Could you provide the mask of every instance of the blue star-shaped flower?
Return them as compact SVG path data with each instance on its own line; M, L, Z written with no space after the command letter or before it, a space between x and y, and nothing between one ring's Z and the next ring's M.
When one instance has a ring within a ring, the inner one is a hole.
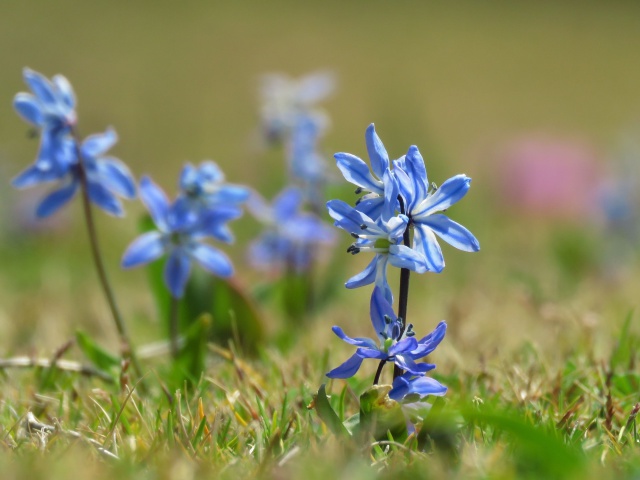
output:
M384 292L384 297L392 303L392 293L387 281L386 270L388 263L398 268L407 268L418 273L424 273L427 269L424 257L414 250L402 244L404 232L408 225L409 219L404 215L392 216L393 207L387 209L384 205L391 205L397 194L397 189L387 191L387 198L381 209L382 214L377 221L340 200L332 200L327 203L327 207L331 216L335 221L335 225L349 232L357 241L349 247L348 252L354 254L369 251L375 253L374 258L362 272L349 279L344 286L348 288L355 288L373 283ZM391 174L388 169L383 176L388 178Z
M123 255L122 266L128 268L151 262L166 254L169 255L164 271L164 280L173 297L181 298L184 293L193 259L206 270L221 277L230 277L233 273L233 267L228 257L221 251L203 241L209 237L228 243L234 240L226 225L227 222L240 216L242 211L234 206L215 206L197 213L186 206L184 202L175 202L171 204L163 191L149 177L142 177L140 184L140 195L158 230L145 233L134 240Z
M363 337L351 338L346 335L340 327L334 326L332 330L342 340L357 347L356 353L341 365L326 374L329 378L348 378L354 375L359 369L364 359L369 358L385 361L390 361L413 376L423 376L426 372L435 368L434 364L416 363L416 360L423 358L434 350L444 337L446 330L446 322L441 322L432 333L418 341L414 337L413 327L410 323L403 331L402 323L395 315L391 306L380 289L376 287L371 298L370 307L370 315L372 324L378 338L377 344L373 339Z
M73 156L73 141L69 134L76 122L75 103L75 97L72 87L65 77L57 75L50 81L42 75L25 67L23 75L25 81L33 93L18 93L14 99L14 107L19 115L26 121L41 131L41 142L35 165L39 169L51 179L55 179L60 169L64 170Z
M473 252L480 250L479 242L470 231L441 213L464 197L470 188L471 179L465 175L457 175L447 180L437 189L432 188L429 184L423 159L417 147L412 146L403 158L394 161L394 173L398 182L400 194L404 203L404 213L410 218L410 224L414 227L413 248L425 256L428 270L441 273L445 265L441 249L436 239L436 235L456 248L464 251Z
M301 211L303 200L303 195L299 188L289 187L276 196L270 206L256 193L252 194L248 203L248 208L255 217L266 225L266 229L251 245L249 249L249 260L256 268L268 270L279 270L286 267L292 268L298 272L303 271L311 264L312 259L316 257L319 245L334 243L335 235L332 229L313 214Z
M117 134L113 129L109 129L103 133L91 135L82 142L79 149L75 149L75 142L71 142L72 153L69 153L69 161L52 163L50 168L44 168L37 163L29 167L15 178L12 183L16 188L25 188L38 184L53 181L59 181L61 185L44 198L37 207L36 214L40 219L50 216L72 199L79 189L81 182L81 173L77 155L80 154L87 181L87 189L90 200L99 207L108 213L118 216L123 215L123 209L120 201L117 196L129 199L135 198L136 194L135 184L131 174L127 167L118 159L103 155L117 142Z
M250 193L249 189L243 186L225 183L225 178L224 174L216 163L212 161L204 161L197 168L189 163L184 166L182 170L179 182L179 186L181 191L181 197L187 201L195 208L206 208L217 205L235 205L246 201Z

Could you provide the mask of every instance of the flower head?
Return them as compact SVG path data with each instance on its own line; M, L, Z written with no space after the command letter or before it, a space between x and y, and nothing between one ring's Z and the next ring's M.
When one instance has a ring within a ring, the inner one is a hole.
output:
M304 271L311 263L312 259L316 258L318 249L321 245L332 244L335 238L334 231L313 214L301 211L303 200L303 195L299 188L287 187L273 201L272 205L268 205L257 193L252 194L248 203L249 210L255 217L266 225L266 230L250 245L249 254L250 261L256 268L268 270L279 270L285 267L292 268L297 271Z
M346 335L340 327L334 326L332 330L341 340L358 347L355 353L341 365L327 373L328 378L348 378L354 375L359 369L364 359L370 358L393 363L413 376L423 376L426 372L435 368L434 364L420 363L415 362L432 352L442 340L446 331L446 323L442 322L427 336L417 341L411 324L403 328L402 323L395 315L391 306L380 289L376 287L371 298L370 307L370 314L372 325L378 337L378 342L365 337L351 338Z
M424 257L414 250L402 244L403 236L409 221L408 217L402 214L395 216L384 214L376 221L340 200L332 200L327 203L327 207L331 216L335 221L335 225L351 234L357 240L349 247L348 252L354 254L362 252L373 252L375 256L364 270L347 281L345 285L348 288L355 288L373 283L381 290L388 301L392 303L392 293L387 281L386 270L388 263L398 268L407 268L418 273L424 273L426 269L426 263Z
M44 218L53 214L73 198L80 187L82 174L86 175L88 198L99 207L108 213L118 216L123 214L122 206L118 196L129 199L135 198L136 194L135 183L129 170L120 160L104 155L117 142L117 133L112 129L108 129L103 133L91 135L84 140L77 150L73 139L70 145L72 151L65 162L58 162L51 164L51 168L44 168L37 163L29 167L15 178L12 183L17 188L25 188L52 181L57 181L61 184L42 200L37 207L36 214L39 218ZM77 158L78 152L81 156L82 166Z
M472 252L480 250L479 243L473 234L467 229L441 213L464 197L470 188L471 179L463 174L454 176L443 183L439 188L435 188L429 184L423 159L417 147L412 146L404 157L394 161L394 174L397 179L401 198L404 204L404 210L414 228L413 248L425 257L428 270L441 273L445 265L441 249L436 239L436 235L454 247L464 251Z
M390 399L405 403L410 403L418 401L429 395L441 396L446 394L447 388L435 379L425 376L416 376L408 372L395 378L391 389L388 394Z
M145 233L134 240L123 255L122 266L126 268L138 266L155 260L168 253L169 257L165 265L164 276L165 283L173 296L178 299L183 296L190 272L192 261L199 263L205 270L222 277L230 277L233 272L233 267L228 257L222 252L204 241L208 237L225 242L231 242L233 238L226 225L227 222L240 216L242 211L234 206L217 206L198 212L186 207L186 203L177 201L170 203L164 192L148 177L142 177L140 184L140 195L158 230Z
M250 193L248 188L242 186L225 183L225 175L214 161L204 161L197 168L189 163L184 166L180 176L179 185L181 193L181 197L189 203L195 208L206 208L218 205L235 205L246 201Z
M23 74L24 80L33 93L18 93L14 99L14 107L19 115L26 121L41 131L41 145L34 165L43 172L55 171L66 166L70 161L69 155L73 155L73 141L69 134L76 122L75 104L76 102L73 90L67 79L61 75L54 76L51 81L42 75L25 67Z
M329 122L323 111L317 108L316 104L331 94L335 87L335 76L330 72L315 72L297 79L293 79L283 74L272 74L266 75L262 78L261 93L263 103L261 113L265 134L269 140L281 140L287 137L301 116L312 118L317 125L325 125Z

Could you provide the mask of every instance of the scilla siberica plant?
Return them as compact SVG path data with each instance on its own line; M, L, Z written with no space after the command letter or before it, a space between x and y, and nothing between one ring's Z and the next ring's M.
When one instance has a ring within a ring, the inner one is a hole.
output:
M376 254L365 270L346 282L347 289L375 283L370 305L370 319L378 341L363 337L352 338L346 335L340 327L334 326L333 331L342 340L356 347L356 352L341 365L327 373L328 378L349 378L357 372L365 359L371 358L380 361L372 384L378 385L385 364L390 361L394 366L393 383L388 391L389 398L401 403L415 402L429 395L445 395L446 387L425 375L436 365L416 362L431 353L443 339L446 331L446 322L440 322L434 331L420 340L416 340L413 324L407 324L408 292L410 273L441 272L444 267L444 260L436 236L462 251L479 251L479 242L467 229L441 213L464 197L469 189L471 179L465 175L453 176L438 188L429 183L424 162L416 146L411 146L406 155L392 162L372 123L366 130L365 139L372 170L360 158L348 153L334 154L338 167L346 179L357 186L356 194L364 193L353 208L340 200L329 200L327 207L337 227L345 230L357 240L346 250L352 254L371 252ZM393 296L386 276L388 263L401 269L397 316L392 309Z
M135 182L128 168L118 159L106 156L106 152L117 142L117 135L111 127L103 133L91 135L81 142L77 130L76 99L72 87L65 77L57 75L50 80L35 71L25 68L22 76L33 93L18 93L14 99L14 107L19 115L38 131L40 139L39 151L33 164L13 179L12 183L15 188L26 188L43 183L57 182L57 187L38 204L36 213L39 218L50 216L67 203L80 191L94 262L122 344L123 356L130 358L139 374L140 369L133 353L125 324L121 316L102 261L91 203L112 215L120 216L124 214L118 196L129 199L136 198Z

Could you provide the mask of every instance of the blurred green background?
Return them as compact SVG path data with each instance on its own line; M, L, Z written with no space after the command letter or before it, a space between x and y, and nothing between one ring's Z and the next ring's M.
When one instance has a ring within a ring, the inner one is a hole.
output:
M23 204L43 192L14 192L8 182L34 159L37 145L10 106L14 93L26 90L20 74L25 65L49 76L61 72L72 82L79 100L79 130L85 135L114 125L121 138L114 151L139 176L148 172L171 193L182 163L210 158L218 162L232 182L248 184L271 197L287 179L281 152L261 150L258 145L259 75L279 71L296 77L321 68L335 71L339 82L337 92L324 104L333 124L322 145L328 157L338 150L365 156L364 129L373 121L392 158L402 155L411 143L420 146L432 181L439 183L462 171L474 178L471 193L448 213L475 233L481 242L482 252L471 256L445 246L446 272L413 277L409 313L413 322L429 330L443 317L451 326L443 354L450 362L469 365L532 340L551 354L585 337L597 350L599 334L616 328L637 300L638 265L632 240L613 252L633 252L608 265L613 235L585 216L560 217L504 207L511 201L500 194L505 178L501 151L514 139L533 134L587 145L599 168L606 172L623 132L633 132L640 113L640 3L631 1L589 2L477 2L383 1L263 2L73 1L35 2L7 0L0 5L0 162L3 177L0 260L0 354L54 349L79 326L114 342L115 336L96 281L77 202L60 214L51 228L33 231L24 215L35 206ZM162 337L142 271L123 272L117 267L121 253L135 235L141 204L128 202L126 220L98 215L110 274L139 341ZM305 343L337 346L328 327L336 323L366 323L369 290L341 291L336 301L322 312ZM240 281L250 286L255 277L244 266L244 248L259 228L251 218L235 222L239 242L228 250L237 263ZM337 282L357 273L368 259L348 257L344 252L351 239L342 234L335 255L342 255ZM330 194L351 200L351 187L337 181ZM266 317L277 324L277 313Z

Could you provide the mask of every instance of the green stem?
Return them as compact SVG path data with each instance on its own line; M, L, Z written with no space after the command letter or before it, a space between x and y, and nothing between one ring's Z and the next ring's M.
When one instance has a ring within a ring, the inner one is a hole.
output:
M171 354L174 360L178 359L179 353L179 335L178 314L179 300L171 295L169 326L170 344Z
M138 376L142 378L142 370L133 350L126 327L118 308L113 291L108 280L98 242L98 237L89 196L87 175L82 158L79 146L79 140L76 135L75 141L78 164L78 172L81 188L83 209L88 232L90 245L93 259L98 275L100 283L108 304L120 338L122 355L126 359L130 360Z

